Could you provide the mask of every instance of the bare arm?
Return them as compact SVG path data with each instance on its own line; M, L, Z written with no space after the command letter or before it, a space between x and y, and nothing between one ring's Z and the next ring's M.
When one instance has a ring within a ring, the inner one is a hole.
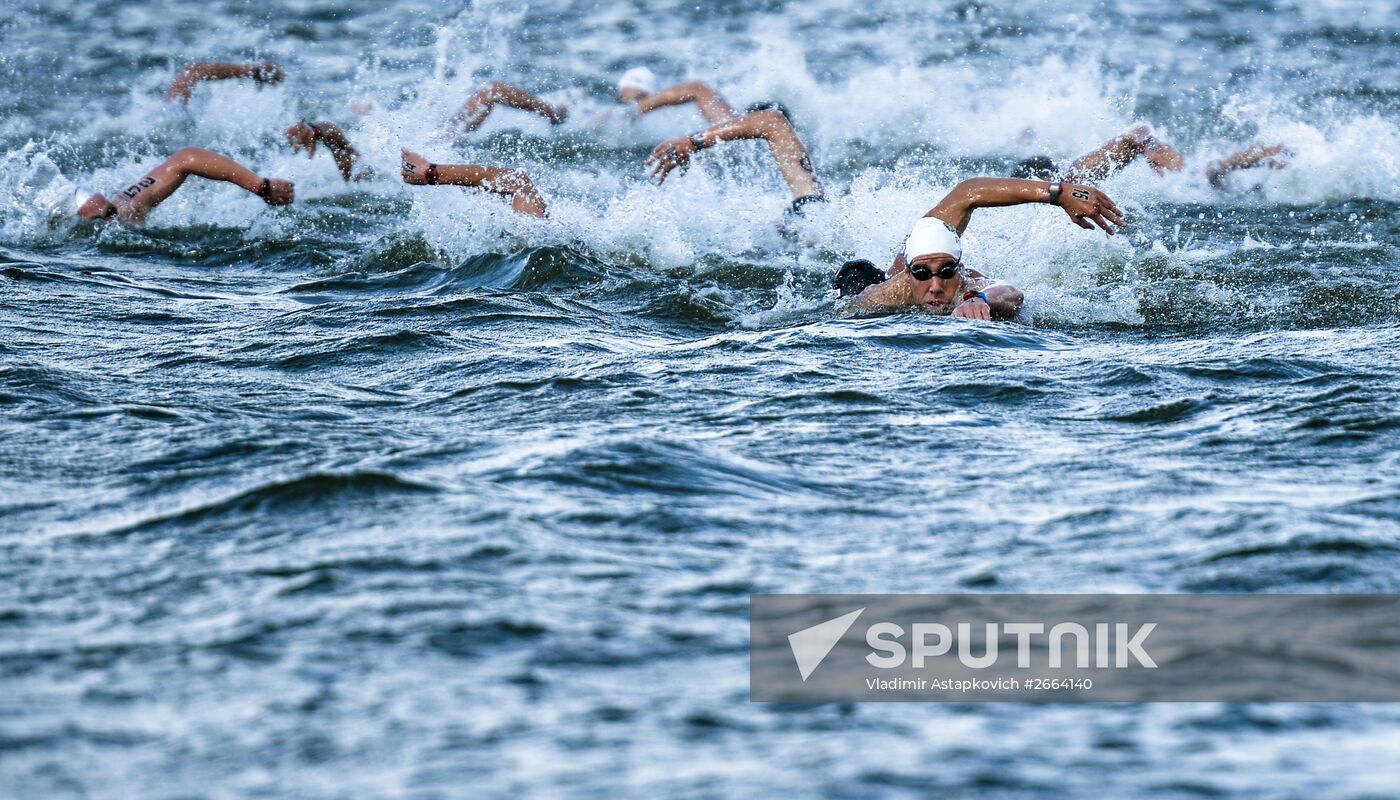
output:
M659 182L663 182L668 174L677 167L686 168L695 151L711 147L722 141L753 139L763 139L767 141L777 164L795 199L822 194L822 189L815 176L809 154L790 123L782 113L770 110L750 114L735 121L715 126L689 137L678 137L662 143L654 150L649 158L652 174Z
M260 84L275 84L281 82L285 75L281 67L269 60L258 64L208 63L195 63L185 66L170 85L165 95L166 100L187 103L195 86L202 81L242 78L251 78Z
M925 216L936 217L954 228L960 236L965 231L973 211L979 208L1012 206L1029 203L1051 203L1052 182L1004 178L972 178L960 182ZM1078 226L1089 229L1096 225L1110 235L1115 232L1111 226L1126 227L1125 222L1120 211L1110 198L1098 190L1085 185L1066 183L1060 185L1058 204Z
M518 212L539 218L547 216L547 205L525 172L506 168L471 164L451 165L430 163L418 153L404 149L402 153L402 175L404 182L413 185L449 184L486 191L511 197L513 209Z
M982 293L986 298L990 319L999 320L1006 320L1014 318L1024 301L1024 294L1013 285L1000 283L983 288ZM960 316L965 315L957 314L956 308L954 314Z
M705 84L698 82L690 82L676 85L643 98L635 104L640 113L647 113L663 107L682 105L693 102L698 106L700 112L710 124L715 125L736 121L740 117L728 102L717 92Z
M1168 143L1156 139L1147 127L1140 126L1106 143L1101 147L1075 161L1066 172L1066 179L1077 182L1100 181L1129 164L1139 156L1145 157L1151 167L1160 175L1166 170L1179 171L1185 162L1180 153Z
M474 132L483 124L495 106L499 104L537 114L556 126L567 118L567 107L563 105L555 106L520 88L499 82L493 82L470 96L450 123L464 133Z
M853 299L847 307L848 312L861 313L872 313L897 308L914 305L913 281L906 271L893 275L883 282L868 287Z
M1224 177L1232 171L1251 168L1264 164L1273 169L1284 169L1287 165L1286 159L1280 156L1290 155L1285 145L1278 144L1267 146L1255 145L1235 153L1220 161L1212 163L1207 170L1207 177L1212 187L1224 190Z
M333 159L344 180L351 180L358 153L349 142L343 131L333 124L328 122L314 123L300 122L290 128L284 133L295 153L305 149L309 158L314 158L318 143L324 143L330 151Z
M137 182L117 193L113 199L123 220L139 224L144 221L146 214L170 196L191 176L232 183L263 198L269 205L286 205L294 200L294 185L289 181L263 178L252 171L221 155L199 148L188 147L180 150Z

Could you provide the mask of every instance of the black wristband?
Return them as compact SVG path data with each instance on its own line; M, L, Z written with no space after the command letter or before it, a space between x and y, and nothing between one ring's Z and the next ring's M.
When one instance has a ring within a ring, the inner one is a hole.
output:
M268 197L271 191L270 178L263 178L261 183L258 188L254 193L258 196L264 198Z
M431 163L430 162L425 172L425 180L427 185L438 185L439 181L438 171L438 165Z
M1062 185L1060 181L1054 181L1049 183L1049 203L1056 205L1060 205L1060 200Z
M696 150L702 150L706 148L704 141L703 134L697 133L689 137Z

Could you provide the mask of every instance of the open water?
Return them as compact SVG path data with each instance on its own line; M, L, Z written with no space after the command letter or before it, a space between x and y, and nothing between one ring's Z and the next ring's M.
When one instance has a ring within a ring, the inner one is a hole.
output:
M22 798L919 797L1390 798L1400 793L1400 709L1386 705L755 705L747 700L747 595L768 592L1400 592L1400 13L1392 2L747 2L153 2L118 4L19 1L0 23L0 797ZM1028 305L1015 323L983 325L919 314L849 320L824 296L826 279L846 257L887 262L912 223L961 177L1003 173L1027 154L1072 159L1140 120L1187 154L1187 170L1161 179L1139 163L1103 184L1133 223L1115 239L1080 230L1045 205L978 211L967 236L966 263L1024 289ZM707 151L685 177L652 186L641 162L656 141L701 127L689 108L602 123L616 74L643 63L667 80L705 79L740 105L775 98L789 107L833 199L782 235L775 226L789 197L759 143ZM192 181L136 231L67 218L75 183L115 190L183 145L205 146L297 183L297 205L273 210L233 187ZM439 160L525 167L553 205L547 223L514 216L497 198L397 182L400 144ZM512 81L572 108L563 127L506 109L457 146L434 136L469 92L488 78ZM289 74L278 88L231 82L199 87L187 113L165 107L160 94L182 62L275 58ZM291 155L279 132L301 117L339 122L381 177L346 186L328 161ZM1226 194L1206 186L1204 164L1250 142L1286 142L1290 168L1241 173Z

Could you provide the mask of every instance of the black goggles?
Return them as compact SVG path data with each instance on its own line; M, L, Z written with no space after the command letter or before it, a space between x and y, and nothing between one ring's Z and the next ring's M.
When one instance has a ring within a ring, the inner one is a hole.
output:
M932 279L935 275L939 278L945 280L951 279L957 274L960 267L960 261L944 263L936 271L924 265L907 265L908 272L915 280L923 281Z

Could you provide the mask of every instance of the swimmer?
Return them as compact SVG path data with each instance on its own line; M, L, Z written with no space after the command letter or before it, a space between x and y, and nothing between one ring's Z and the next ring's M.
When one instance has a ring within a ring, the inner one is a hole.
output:
M284 134L291 146L294 153L306 151L308 159L314 158L318 142L325 144L344 180L362 180L373 177L373 170L363 166L359 172L355 172L355 163L359 154L339 127L329 122L311 123L303 121L288 128Z
M110 199L99 193L79 189L76 195L77 216L87 219L115 219L131 225L143 225L149 212L170 196L191 176L232 183L261 198L270 206L290 205L294 198L294 184L289 181L262 177L225 157L204 149L188 147L182 149L137 181L119 192Z
M1051 159L1041 156L1024 159L1013 171L1011 177L1044 180L1061 179L1065 181L1085 183L1102 181L1140 157L1160 176L1169 171L1180 172L1186 163L1182 154L1169 144L1157 138L1149 126L1138 126L1078 159L1062 174ZM1233 171L1265 164L1274 169L1283 169L1287 163L1281 156L1289 154L1283 145L1260 146L1256 145L1240 151L1207 167L1207 178L1212 188L1225 190L1224 176Z
M199 83L214 80L252 78L259 86L280 83L286 75L280 66L268 60L258 64L212 63L207 62L193 63L182 68L165 93L165 101L187 104L191 97L192 91Z
M547 217L547 204L535 188L529 176L523 171L505 168L472 164L451 165L430 163L422 155L404 148L401 153L402 161L402 180L409 185L430 185L447 184L482 190L511 197L512 207L516 212L539 218Z
M717 125L690 136L677 137L663 142L654 149L648 160L652 176L661 184L674 169L686 170L695 153L724 141L751 139L762 139L768 142L770 150L794 198L788 210L788 215L800 215L808 204L825 201L825 195L817 178L808 152L785 113L776 107L751 113L731 122Z
M1127 225L1114 202L1096 188L1080 184L985 177L961 181L924 217L917 221L885 280L865 288L849 305L851 311L869 313L914 308L938 314L980 320L1013 319L1024 301L1022 292L1010 284L994 281L962 264L961 238L975 209L1045 202L1061 207L1078 226L1092 230L1095 225L1112 236L1116 227Z
M465 102L462 108L449 122L449 135L459 136L476 131L485 121L495 107L501 105L534 113L542 117L555 126L562 124L568 117L568 107L562 104L554 105L546 102L525 90L502 82L493 82L471 95Z

